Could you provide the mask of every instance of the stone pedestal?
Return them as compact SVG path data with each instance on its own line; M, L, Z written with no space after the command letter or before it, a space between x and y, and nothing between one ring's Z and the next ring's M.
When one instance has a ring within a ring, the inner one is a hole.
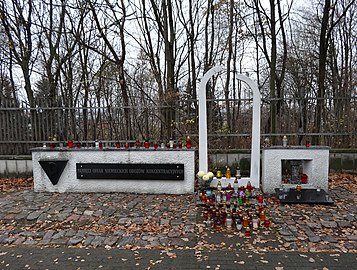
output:
M288 160L302 164L303 173L308 176L308 184L302 184L302 188L310 188L319 187L327 191L328 187L329 152L329 147L321 146L312 146L308 148L304 146L290 146L286 147L278 146L262 149L262 190L264 193L273 194L276 188L282 187L282 160ZM294 184L290 184L290 188L294 186Z
M171 194L181 194L194 193L195 168L194 167L194 149L175 149L169 150L155 149L122 149L110 148L101 150L93 148L72 149L62 148L55 148L53 151L48 148L34 148L32 152L34 183L34 191L39 192L119 192L144 193ZM160 174L160 171L170 173L174 171L173 165L177 167L178 176L163 179ZM157 173L157 179L145 175L146 173L154 175ZM127 179L123 179L121 172L128 176ZM129 169L121 169L126 164ZM143 175L143 179L138 179L139 175ZM108 175L108 180L102 177ZM136 176L130 175L131 171ZM121 164L122 166L117 166L114 164ZM117 174L118 179L114 178ZM92 179L89 177L93 175Z

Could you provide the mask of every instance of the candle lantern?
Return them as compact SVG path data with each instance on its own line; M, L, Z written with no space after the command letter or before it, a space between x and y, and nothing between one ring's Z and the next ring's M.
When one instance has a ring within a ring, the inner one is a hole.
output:
M191 142L191 140L189 136L187 136L186 143L186 148L189 149L192 147Z
M283 140L283 147L287 147L287 141L288 141L286 136L284 134L283 138L282 142Z
M169 148L172 149L174 148L174 140L171 138L169 141Z
M73 140L69 139L68 142L68 148L72 149L73 147Z
M231 216L229 213L226 218L226 226L228 230L232 229L232 225L233 221Z
M246 237L250 237L251 236L251 232L249 226L247 229L246 227L245 235Z
M259 228L259 219L257 218L253 218L252 221L253 229L256 230Z
M148 140L145 140L144 144L145 148L145 149L149 149L150 144Z

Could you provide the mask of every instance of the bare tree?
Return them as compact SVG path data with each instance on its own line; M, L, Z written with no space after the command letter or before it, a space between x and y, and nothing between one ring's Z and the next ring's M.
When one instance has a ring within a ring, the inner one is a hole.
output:
M28 1L26 2L13 0L15 1L2 1L0 5L0 20L7 38L8 45L10 50L10 54L14 56L14 60L20 67L23 75L27 97L31 108L35 107L33 90L31 84L30 75L31 77L32 66L34 62L33 53L33 45L31 27L32 23L33 1Z
M288 4L288 10L284 15L282 12L281 5L282 5L281 1L269 0L269 15L263 7L261 1L253 0L252 6L246 2L247 5L252 7L256 13L257 17L257 23L260 30L260 35L254 35L253 31L251 33L255 40L256 44L261 48L269 67L269 87L270 91L269 95L271 99L270 106L269 124L271 133L276 133L278 124L277 120L282 108L283 88L282 86L284 79L286 69L287 51L286 33L284 23L290 12L291 4ZM279 35L281 38L282 58L280 62L280 66L278 68L278 49ZM275 143L275 136L271 142ZM279 14L275 14L277 10ZM269 48L269 43L270 45L270 51Z
M319 64L318 69L319 71L318 80L317 103L315 117L315 132L319 133L322 129L322 120L324 109L324 99L326 91L325 89L325 85L327 62L328 51L331 40L331 37L333 30L336 26L346 14L349 9L355 2L355 0L351 0L345 7L340 14L336 14L336 8L337 4L330 0L324 0L323 9L323 13L321 23L320 33L319 52ZM315 136L313 141L315 144L324 143L319 140L323 137L319 137Z

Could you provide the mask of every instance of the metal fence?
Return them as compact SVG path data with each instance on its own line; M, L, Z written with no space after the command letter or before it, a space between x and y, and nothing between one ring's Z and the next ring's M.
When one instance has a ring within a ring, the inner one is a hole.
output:
M190 135L195 146L198 142L197 100L179 101L173 106L152 104L128 106L84 107L64 107L59 104L54 106L45 100L39 101L35 108L31 108L24 102L18 105L12 100L2 99L0 103L0 155L23 155L30 154L30 149L54 141L58 144L65 144L70 139L88 146L99 140L111 146L117 142L127 142L132 143L137 139L141 140L146 139L153 141L168 141L170 136L177 140L184 140L185 136ZM315 136L319 136L321 144L336 148L357 148L357 102L355 98L346 100L349 104L348 109L344 114L337 117L334 113L333 107L337 100L326 100L326 106L323 122L323 132L318 133L314 132L313 112L316 100L308 100L303 112L298 99L286 99L278 117L277 132L273 134L269 133L269 105L272 99L262 99L261 130L262 142L265 137L277 138L276 143L279 144L283 135L287 135L290 144L301 144L301 139L310 140ZM208 125L209 147L210 151L233 149L250 149L251 135L251 99L235 100L223 100L208 100ZM171 134L164 133L168 126L164 120L165 116L172 119L170 126ZM230 107L233 123L227 123L227 106ZM303 113L305 122L302 129L301 121ZM126 117L126 112L129 112L129 123ZM174 114L169 116L164 114Z

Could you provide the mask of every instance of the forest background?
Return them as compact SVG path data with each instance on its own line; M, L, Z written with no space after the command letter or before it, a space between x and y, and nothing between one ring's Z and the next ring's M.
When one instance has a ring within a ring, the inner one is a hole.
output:
M313 0L303 4L296 0L148 0L56 0L4 0L0 6L0 154L28 154L31 147L55 140L62 142L72 139L88 145L98 139L109 144L136 140L167 141L171 138L184 141L190 135L195 146L198 141L198 111L197 92L202 76L213 66L220 65L226 70L211 79L207 87L209 149L249 149L251 140L252 92L235 77L241 72L256 81L262 96L261 132L262 138L269 137L272 144L280 144L283 135L288 136L289 144L303 144L307 141L336 148L355 148L357 143L357 15L356 0Z

